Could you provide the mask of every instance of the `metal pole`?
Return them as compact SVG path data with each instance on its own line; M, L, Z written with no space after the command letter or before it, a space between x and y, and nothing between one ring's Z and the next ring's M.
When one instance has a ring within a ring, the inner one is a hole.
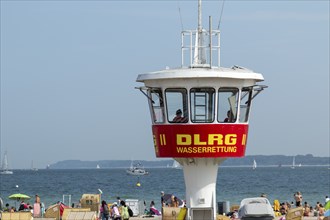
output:
M202 1L200 0L198 2L198 31L200 32L202 28L202 16L201 12L202 8L201 9L202 5Z
M212 68L212 19L210 15L209 18L209 48L210 46L209 51L210 49L209 53L210 51L210 68Z

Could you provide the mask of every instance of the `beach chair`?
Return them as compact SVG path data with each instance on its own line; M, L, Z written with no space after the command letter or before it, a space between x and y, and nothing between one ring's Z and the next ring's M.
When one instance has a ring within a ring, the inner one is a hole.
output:
M217 216L216 220L230 220L230 217L223 215L217 215Z
M30 220L34 219L32 217L32 213L30 212L16 212L12 213L8 212L3 212L2 215L2 220Z
M93 220L97 219L96 212L92 211L87 211L89 212L85 212L84 220L85 219Z
M45 218L55 218L56 220L60 220L60 206L59 204L55 204L50 206L46 209L46 211L44 215Z
M10 220L10 214L12 213L8 212L3 212L1 215L2 218L0 219L5 220Z
M67 220L67 218L70 212L74 211L77 212L82 212L91 211L91 209L89 208L65 208L62 215L62 220Z
M285 219L288 220L302 220L303 218L303 207L296 207L298 208L289 209Z
M81 212L71 211L68 215L66 220L94 220L98 219L96 217L96 213L93 211L89 211Z
M236 210L237 212L239 210L240 206L241 205L232 205L230 208L230 212L232 212Z
M162 210L162 220L184 220L186 215L187 209L187 208L169 207L163 207Z

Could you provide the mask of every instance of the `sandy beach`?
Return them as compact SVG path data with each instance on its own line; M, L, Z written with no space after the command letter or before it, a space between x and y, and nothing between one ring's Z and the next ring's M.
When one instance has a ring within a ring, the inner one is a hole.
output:
M129 219L134 220L144 220L148 219L161 220L162 218L162 216L147 217L145 216L139 216L137 217L132 217ZM308 220L317 220L317 217L304 217L301 219ZM282 216L278 217L276 217L275 220L279 220Z

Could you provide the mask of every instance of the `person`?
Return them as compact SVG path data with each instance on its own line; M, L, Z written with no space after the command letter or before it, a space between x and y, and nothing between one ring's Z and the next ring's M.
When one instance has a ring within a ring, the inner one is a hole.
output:
M182 114L181 108L180 110L179 108L176 112L176 116L173 118L172 122L179 123L184 123L188 121L187 118L183 117Z
M43 219L45 212L45 205L42 201L40 204L41 206L41 216Z
M225 123L228 123L233 121L233 115L231 111L232 110L228 110L227 112L227 116L224 120Z
M117 202L114 202L112 206L111 212L111 216L113 220L121 220L121 218L119 210L117 206Z
M238 218L238 213L236 209L231 216L230 219L235 220L239 219Z
M22 211L26 209L26 203L25 205L24 201L21 201L20 205L18 209L18 211Z
M9 204L7 202L4 209L4 212L9 212L10 211Z
M120 197L117 196L116 198L117 200L118 207L122 206L121 205L121 201Z
M171 198L171 202L170 206L173 207L178 207L179 205L179 204L178 200L176 196L172 195Z
M273 204L273 208L275 215L276 216L280 216L281 215L280 210L280 204L279 200L274 200Z
M150 213L153 215L161 215L161 213L155 208L155 204L154 201L151 201L150 206Z
M310 207L310 212L309 216L314 216L314 213L315 211L312 205L310 205L309 209Z
M77 208L81 208L81 201L80 199L76 207Z
M11 214L12 213L16 212L16 209L13 205L10 209Z
M296 207L298 207L302 206L302 202L303 198L301 192L297 191L299 192L297 192L294 194L294 198L296 202Z
M161 204L163 208L165 205L166 205L164 199L164 195L165 195L164 191L161 191Z
M101 203L100 212L100 219L104 220L108 220L109 216L109 209L106 201L104 199Z
M121 200L120 203L119 212L120 210L121 220L128 220L130 216L129 215L128 208L125 202L126 201Z
M33 206L33 216L34 218L38 218L41 217L41 209L40 198L36 193L35 198L35 202Z
M318 219L321 220L324 218L325 210L322 204L319 205L319 208L318 217L319 215Z
M287 210L286 212L285 207L281 206L280 211L281 216L282 215L286 215L287 214Z
M304 204L303 211L304 209L303 214L303 216L308 217L309 217L310 211L310 207L308 203L306 201Z
M315 210L318 211L319 211L320 203L318 200L315 206Z

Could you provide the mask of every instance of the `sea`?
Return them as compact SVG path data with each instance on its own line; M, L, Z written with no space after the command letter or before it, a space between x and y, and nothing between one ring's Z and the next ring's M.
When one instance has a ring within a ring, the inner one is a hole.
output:
M34 195L38 194L45 205L47 207L59 201L63 202L67 205L77 204L83 194L94 194L102 192L102 199L109 203L117 201L117 197L124 199L136 199L140 201L144 201L148 206L152 200L156 203L156 207L160 208L160 192L163 191L166 193L173 194L181 199L185 199L185 183L182 169L164 168L146 168L150 175L140 177L128 175L124 169L63 169L59 170L51 169L41 169L37 171L29 170L14 170L14 175L0 175L0 196L5 204L8 203L12 206L18 206L18 201L7 199L11 194L18 193L22 193L31 196L31 199L25 202L33 203ZM282 202L292 202L294 193L300 191L303 196L303 200L314 206L318 201L324 204L325 196L330 196L330 169L326 166L317 166L305 167L304 166L293 169L289 167L259 167L254 170L250 167L220 167L218 171L216 190L216 199L218 203L226 202L232 205L238 205L243 198L258 197L264 192L271 203L276 199ZM136 186L139 181L140 186Z

